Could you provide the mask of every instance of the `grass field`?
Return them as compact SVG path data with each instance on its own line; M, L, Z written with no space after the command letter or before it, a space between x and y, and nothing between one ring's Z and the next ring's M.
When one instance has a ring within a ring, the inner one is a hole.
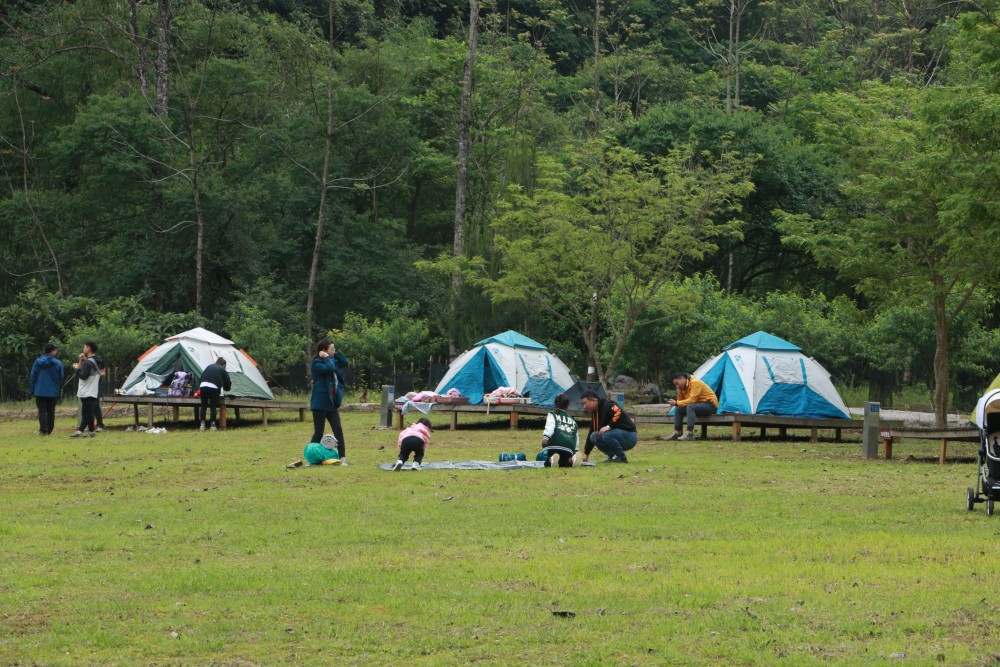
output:
M1000 649L993 638L1000 602L993 585L1000 555L1000 518L965 510L965 488L974 482L974 463L936 464L906 461L907 455L934 457L935 442L906 441L896 447L894 461L861 461L859 442L666 442L667 427L643 429L629 464L566 470L384 472L375 466L395 459L395 432L377 430L375 414L344 414L350 467L284 468L300 454L310 426L291 421L214 433L172 428L163 435L124 432L124 419L95 439L69 439L70 419L59 419L56 436L39 438L36 423L23 419L0 424L0 665L377 665L998 664ZM504 428L435 430L427 460L492 459L501 451L537 453L541 422L513 434ZM953 443L949 454L971 456L975 445Z

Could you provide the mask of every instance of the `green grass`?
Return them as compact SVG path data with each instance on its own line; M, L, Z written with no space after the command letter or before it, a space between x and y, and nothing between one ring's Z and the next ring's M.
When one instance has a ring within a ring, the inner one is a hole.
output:
M70 421L61 419L54 437L40 438L32 421L0 422L0 664L58 665L428 665L947 664L997 663L995 565L1000 555L1000 518L964 509L964 489L974 481L974 463L939 465L905 461L908 455L935 456L936 442L906 441L896 447L894 461L861 461L860 443L716 441L677 444L659 440L670 427L644 428L630 464L568 470L383 472L374 466L394 460L396 432L375 429L376 414L344 414L350 467L283 468L300 454L310 426L291 421L214 433L173 429L162 435L123 432L124 419L111 421L114 430L89 440L69 439ZM427 460L494 459L500 451L537 452L540 430L435 430ZM973 444L952 444L950 454L970 456Z

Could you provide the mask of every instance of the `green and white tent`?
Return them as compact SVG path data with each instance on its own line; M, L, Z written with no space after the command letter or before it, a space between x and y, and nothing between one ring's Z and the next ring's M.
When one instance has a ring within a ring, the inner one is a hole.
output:
M233 342L200 327L166 338L162 344L153 346L140 357L138 363L123 383L122 392L131 395L145 395L169 380L175 371L181 370L194 374L194 388L198 387L204 368L221 357L226 360L226 369L232 381L232 389L226 393L230 396L274 400L274 397L256 363L248 354L237 348Z

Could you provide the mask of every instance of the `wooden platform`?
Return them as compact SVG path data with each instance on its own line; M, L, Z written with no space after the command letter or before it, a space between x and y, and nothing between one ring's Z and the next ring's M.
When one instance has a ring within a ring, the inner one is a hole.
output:
M180 408L187 407L194 409L193 421L198 422L198 413L201 403L200 398L188 397L126 396L117 395L105 398L105 405L115 404L134 405L134 422L136 429L140 424L140 406L147 406L146 428L152 428L154 423L154 411L156 407L170 407L172 412L172 421L180 422ZM288 402L230 397L220 399L218 420L220 429L225 430L227 426L228 408L234 409L238 418L240 409L261 409L263 425L267 427L269 410L297 410L299 414L299 421L305 421L305 413L309 408L309 402Z
M743 427L754 427L759 429L761 438L766 437L768 429L776 429L780 437L786 437L788 430L810 430L810 442L817 442L819 429L834 430L836 441L841 441L843 429L861 429L863 423L859 420L824 418L807 418L767 415L731 414L717 414L698 418L697 424L701 429L701 438L706 439L708 426L730 426L732 431L732 441L741 442ZM647 423L674 424L674 417L669 415L632 414L632 418L638 424Z
M434 406L427 416L431 417L445 413L450 414L450 430L457 430L458 414L502 415L509 416L510 430L517 430L520 415L544 416L551 412L553 408L526 404L457 404L437 402L429 404ZM397 403L393 406L396 416L396 424L397 430L402 430L404 418L402 411L402 404ZM584 411L568 411L574 418L589 419L589 414ZM423 414L418 410L411 408L409 412Z

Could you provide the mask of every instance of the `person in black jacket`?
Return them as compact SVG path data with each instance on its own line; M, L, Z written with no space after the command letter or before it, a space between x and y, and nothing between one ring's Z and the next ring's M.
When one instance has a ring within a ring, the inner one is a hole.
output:
M200 431L209 428L213 431L217 430L216 416L222 390L231 391L231 380L226 368L226 360L220 356L215 363L209 365L203 370L199 389L201 401L200 416ZM209 407L210 407L210 419L206 420Z
M580 396L584 409L592 414L592 422L585 445L583 460L588 462L590 453L595 446L608 457L606 462L629 463L624 451L633 449L638 441L635 423L615 402L599 397L592 391L586 391Z

